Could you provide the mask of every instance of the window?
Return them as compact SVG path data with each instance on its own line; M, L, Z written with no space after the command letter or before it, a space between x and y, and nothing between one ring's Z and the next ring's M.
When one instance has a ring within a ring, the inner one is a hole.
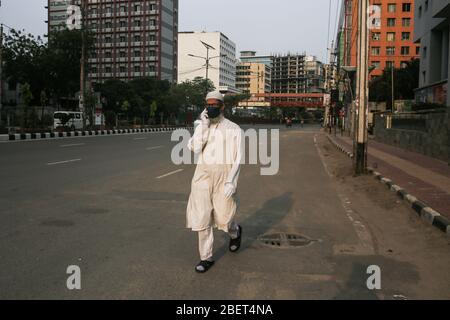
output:
M119 12L124 13L128 12L127 11L127 7L125 6L120 6L119 8Z
M402 21L402 26L405 27L409 27L411 24L411 18L403 18Z
M105 12L110 14L111 12L112 14L112 7L106 7L105 10Z
M140 72L140 66L134 66L134 72Z
M403 3L402 6L402 11L405 12L410 12L411 10L411 3Z
M371 54L374 56L376 56L380 55L380 47L372 47Z
M141 21L139 20L137 20L133 22L134 27L140 27L141 25Z
M376 70L380 69L380 61L374 61L373 60L372 65Z
M156 10L156 5L154 4L150 4L150 10L152 11Z
M140 35L135 35L134 38L134 42L140 42L141 40L141 39Z
M150 26L156 26L156 20L150 20L149 23Z
M419 6L419 7L418 13L419 11L418 15L420 19L422 15L422 6Z
M386 47L386 55L395 55L395 47Z
M120 21L119 25L121 29L122 28L126 28L127 26L127 22L125 21Z
M391 42L395 41L395 32L388 32L387 35L387 41Z
M137 51L134 51L134 57L141 57L141 52L139 50L135 50Z
M119 38L119 42L124 43L122 42L127 42L127 40L125 36L120 36Z
M150 35L149 37L149 41L156 41L156 36L154 35Z
M112 55L111 51L107 51L106 53L105 51L105 58L111 58L112 56Z
M148 70L149 68L149 72L155 72L156 69L154 65L150 65L152 66L149 66Z
M425 12L428 11L429 1L430 0L426 0L425 3Z
M112 43L112 38L110 37L105 37L105 43Z
M137 12L141 11L141 6L139 5L135 5L134 7L134 11Z
M119 68L119 72L122 73L126 73L126 67L124 66L120 66Z
M372 32L372 40L377 41L379 41L381 36L382 35L378 32Z
M156 56L156 51L152 50L150 51L149 52L149 56L153 57Z
M410 32L402 32L402 39L403 41L410 40Z
M95 74L98 72L97 67L92 67L91 71L94 75Z
M410 49L410 48L406 46L402 46L404 47L401 47L401 55L409 55Z
M108 67L105 67L105 72L108 73L112 73L112 69L109 65Z
M386 61L386 68L389 69L393 68L394 66L394 62L392 61Z
M396 4L388 4L388 12L396 12Z
M119 54L120 59L121 58L125 58L126 56L126 52L124 51L120 51Z
M390 27L394 27L396 23L396 19L394 18L388 18L387 21L387 26Z
M106 22L105 25L106 28L112 28L112 22Z
M423 58L427 58L427 47L423 47Z
M420 53L420 48L418 45L416 48L416 55L419 55Z

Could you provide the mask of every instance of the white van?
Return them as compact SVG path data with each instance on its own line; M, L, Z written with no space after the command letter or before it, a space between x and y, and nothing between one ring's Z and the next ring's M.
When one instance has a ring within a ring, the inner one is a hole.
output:
M54 113L54 129L58 129L57 128L62 126L62 125L61 119L66 116L70 116L70 120L66 123L66 126L72 130L79 130L83 129L83 113L81 112L69 111L57 111L55 112ZM87 118L86 121L86 125L89 125L89 122Z

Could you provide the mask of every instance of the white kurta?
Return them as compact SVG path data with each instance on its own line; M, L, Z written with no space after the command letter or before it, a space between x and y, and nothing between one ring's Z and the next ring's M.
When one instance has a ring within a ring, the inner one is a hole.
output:
M196 127L194 134L188 144L188 148L196 154L200 154L197 165L191 185L191 192L188 203L187 210L187 227L195 231L199 231L204 230L212 226L228 232L229 224L233 222L237 207L235 197L226 198L224 191L225 183L232 183L236 189L240 170L241 154L241 130L238 125L221 116L218 123L213 123L208 127L201 124Z

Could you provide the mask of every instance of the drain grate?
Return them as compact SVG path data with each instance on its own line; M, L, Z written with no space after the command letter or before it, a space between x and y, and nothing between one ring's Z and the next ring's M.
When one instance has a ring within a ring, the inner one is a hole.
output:
M268 234L258 237L258 240L265 245L273 247L298 247L305 246L310 244L315 241L304 236L297 234L276 233L272 234Z

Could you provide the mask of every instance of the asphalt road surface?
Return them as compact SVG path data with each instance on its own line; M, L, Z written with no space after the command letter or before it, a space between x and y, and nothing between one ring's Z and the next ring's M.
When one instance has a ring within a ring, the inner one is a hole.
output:
M450 239L442 233L424 223L394 195L372 177L352 177L350 160L332 146L318 127L280 128L280 170L276 176L260 176L260 165L243 165L239 181L239 210L237 218L244 231L243 246L237 255L227 251L228 237L219 231L215 232L215 265L205 274L197 274L194 269L198 261L197 234L185 228L185 211L195 165L174 165L171 160L171 133L152 133L23 142L0 143L0 299L260 299L450 299ZM79 266L81 273L81 290L69 290L66 285L69 265ZM379 266L381 289L370 290L367 285L369 266Z

